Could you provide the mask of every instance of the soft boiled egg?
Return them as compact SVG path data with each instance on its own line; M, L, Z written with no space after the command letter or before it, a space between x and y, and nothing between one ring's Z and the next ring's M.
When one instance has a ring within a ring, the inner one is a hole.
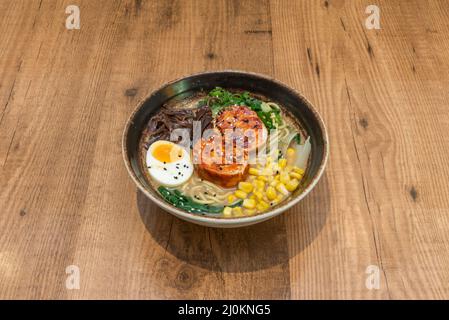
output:
M170 187L176 187L186 182L193 175L193 165L188 152L180 146L172 142L163 140L159 140L150 145L146 157L146 163L151 177L159 184Z

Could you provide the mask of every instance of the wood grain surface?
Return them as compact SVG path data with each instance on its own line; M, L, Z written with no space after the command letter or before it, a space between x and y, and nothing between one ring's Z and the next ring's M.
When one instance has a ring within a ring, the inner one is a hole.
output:
M0 0L0 299L31 299L120 299L218 299L449 299L449 1L350 0L174 1ZM183 222L159 209L139 192L126 173L121 154L121 134L128 117L140 99L165 82L193 72L234 68L271 75L297 89L310 99L325 119L330 135L330 160L324 176L310 196L281 216L253 227L230 230L211 229ZM74 3L80 7L81 27L78 31L65 29L66 7ZM366 7L372 3L380 6L381 30L365 29ZM66 289L66 268L72 264L80 268L80 289ZM378 266L380 274L380 289L367 289L368 266Z

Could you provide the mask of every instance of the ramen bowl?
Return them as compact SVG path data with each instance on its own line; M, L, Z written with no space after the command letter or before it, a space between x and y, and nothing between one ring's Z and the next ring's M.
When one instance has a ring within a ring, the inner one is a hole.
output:
M126 124L123 135L122 148L125 165L130 176L140 191L152 202L167 212L183 220L210 227L230 228L252 225L269 219L281 214L301 201L317 184L324 171L329 152L328 139L326 128L319 114L310 102L302 95L282 82L260 74L232 70L228 71L221 71L205 72L191 75L169 82L153 92L139 102ZM216 87L237 89L263 96L270 100L279 103L300 125L310 139L311 147L311 152L301 185L290 195L288 199L260 214L249 216L226 218L206 214L201 215L184 211L166 202L152 186L145 173L146 168L142 166L141 157L142 153L140 140L147 124L151 118L163 105L180 103L199 92L208 91Z

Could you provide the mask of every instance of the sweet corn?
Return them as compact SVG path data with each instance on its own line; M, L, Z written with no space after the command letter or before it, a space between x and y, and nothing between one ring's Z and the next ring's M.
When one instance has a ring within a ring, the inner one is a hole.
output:
M285 197L281 194L280 194L276 197L275 201L276 203L280 203L284 198Z
M245 199L243 202L242 206L248 209L254 209L256 205L256 201L253 199Z
M241 190L236 190L235 192L235 196L239 198L244 199L246 198L248 194L245 192Z
M277 185L278 181L279 180L274 179L274 180L270 182L270 186L275 187Z
M289 181L285 186L288 191L292 192L297 188L299 184L299 180L295 179L293 179Z
M260 175L260 173L258 169L254 168L250 168L249 170L249 174L254 175Z
M255 183L256 187L262 189L265 187L265 183L264 181L256 180Z
M256 180L256 176L250 175L249 175L247 179L247 182L254 182Z
M258 175L257 180L267 182L268 180L266 176L259 176Z
M279 168L284 169L287 164L287 160L285 159L280 159L278 162L278 164Z
M279 182L276 186L276 190L285 195L288 195L289 191L287 190L285 185L281 182Z
M296 172L292 171L289 173L290 177L291 177L295 179L299 179L298 180L302 179L303 176L300 174Z
M289 157L294 157L295 155L295 150L292 148L288 148L286 152L286 156Z
M238 183L238 189L239 189L247 193L250 193L253 189L253 185L251 183L242 181Z
M295 166L292 170L297 173L302 175L304 174L304 170L300 168Z
M245 215L250 216L256 214L257 210L255 209L245 209L244 212Z
M269 168L264 168L260 173L260 175L266 176L270 176L273 175L273 171L271 167L267 167Z
M268 199L270 200L274 200L276 197L277 196L276 193L275 189L271 186L267 188L266 193Z
M282 172L280 175L280 179L279 179L283 184L287 184L288 183L290 179L288 173L286 172Z
M228 196L228 203L230 203L230 204L234 202L237 198L235 195L231 194Z
M262 200L263 199L263 195L262 192L258 191L257 191L255 192L254 193L255 197L259 200Z
M249 197L249 199L251 199L256 200L256 196L253 194L252 193Z
M257 210L261 211L265 211L266 210L269 208L269 204L268 203L264 201L260 201L257 205L257 207L256 205Z
M236 207L232 209L232 212L234 216L242 216L243 214L242 208L240 207Z
M223 215L226 217L228 217L232 216L232 210L234 210L230 207L226 207L228 206L224 207L223 211Z

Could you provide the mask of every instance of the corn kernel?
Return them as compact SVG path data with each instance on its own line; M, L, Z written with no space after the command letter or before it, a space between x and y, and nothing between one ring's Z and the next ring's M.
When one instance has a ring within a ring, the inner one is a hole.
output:
M264 201L260 201L257 205L256 208L260 211L264 211L268 209L269 208L269 204L268 203Z
M237 199L235 195L231 194L229 195L228 196L228 203L230 204L232 203Z
M287 184L288 183L290 179L288 173L286 172L282 172L280 175L280 179L279 179L283 184Z
M285 159L280 159L278 162L278 164L279 168L284 169L287 164L287 160Z
M257 180L267 182L268 180L266 176L259 176L258 175Z
M295 155L295 150L292 148L288 148L286 152L286 156L289 157L294 157Z
M255 191L257 192L254 192L255 197L259 200L262 200L263 198L263 193L259 191Z
M241 199L245 199L246 198L248 194L245 192L241 190L236 190L235 192L235 196Z
M288 195L289 191L287 190L285 185L281 182L277 184L276 189L276 190L285 195Z
M266 193L268 199L270 200L274 200L276 197L276 193L275 189L271 186L267 188Z
M256 201L253 199L245 199L243 202L242 206L248 209L254 209L256 205Z
M280 203L284 198L285 197L281 194L280 194L276 197L275 201L276 203Z
M257 210L255 209L245 209L244 212L245 215L250 216L256 214Z
M300 168L295 166L294 168L293 166L293 171L299 174L304 175L304 170Z
M289 181L285 186L288 191L292 192L297 188L299 184L299 180L295 179L293 179Z
M232 208L230 207L226 207L228 206L224 207L223 211L223 215L226 217L228 217L232 216Z
M270 186L275 187L277 185L278 181L279 180L274 179L274 180L270 182Z
M252 193L249 197L249 199L256 200L256 196L253 194Z
M260 175L259 169L258 171L256 168L250 168L249 170L249 174L254 175Z
M300 174L296 172L292 171L289 173L290 177L291 177L295 179L299 179L298 180L302 179L303 176Z
M270 176L273 175L273 171L271 167L267 168L264 168L260 173L260 175L266 176Z
M257 188L262 189L265 187L265 183L264 181L256 180L255 183Z
M253 189L253 185L251 183L242 181L238 183L238 189L239 189L247 193L250 193Z
M237 207L233 208L232 212L234 216L242 216L243 214L242 208L240 207Z

